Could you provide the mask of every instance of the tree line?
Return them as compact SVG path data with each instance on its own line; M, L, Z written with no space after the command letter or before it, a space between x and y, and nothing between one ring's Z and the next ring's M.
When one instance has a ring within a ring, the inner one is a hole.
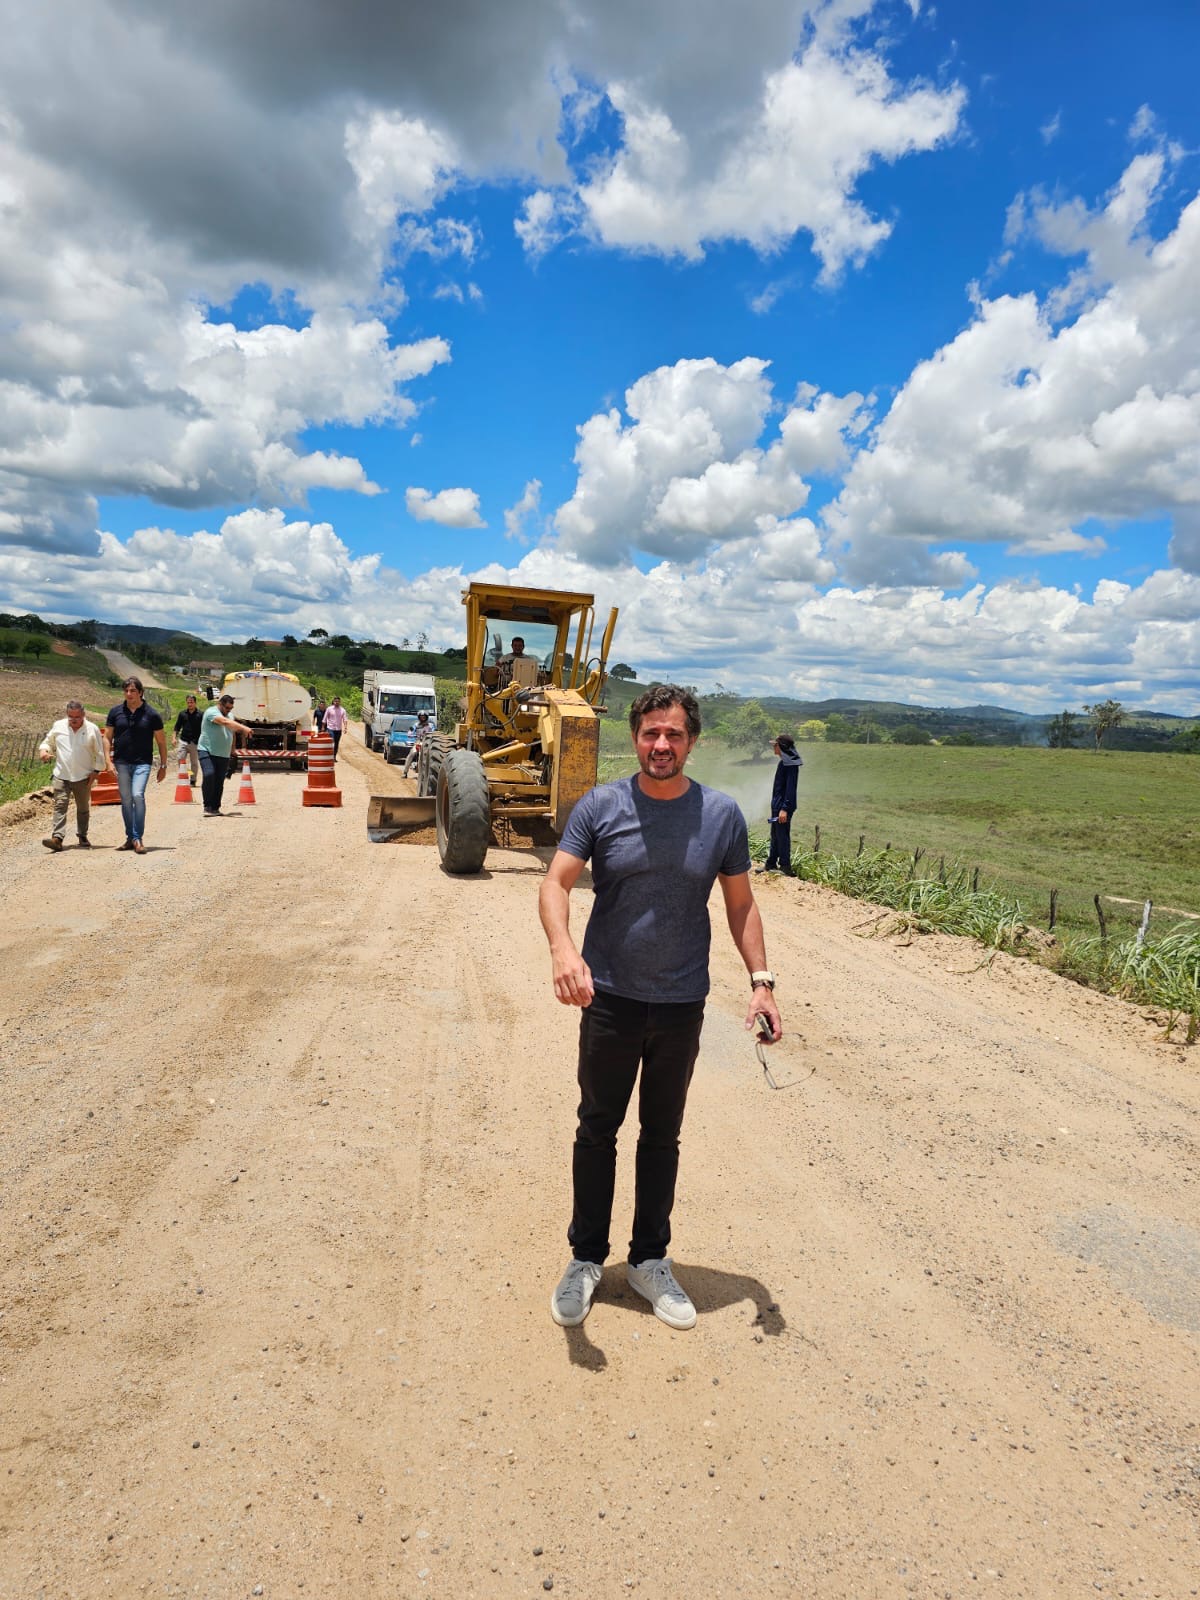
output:
M869 716L850 717L836 712L822 718L809 718L793 726L768 711L755 699L723 707L711 723L714 732L735 748L748 750L756 760L764 757L780 732L789 732L799 742L970 746L985 742L969 731L956 731L936 738L929 728L909 719L888 727ZM1102 749L1105 739L1127 719L1127 709L1114 698L1084 706L1082 715L1066 709L1051 719L1046 728L1047 744L1052 748L1072 748L1080 738L1089 737L1096 752ZM1200 722L1175 734L1167 747L1182 754L1200 754Z
M1126 721L1128 713L1122 703L1111 698L1104 701L1083 706L1083 716L1066 708L1050 720L1047 729L1047 743L1052 748L1074 748L1077 740L1090 735L1095 750L1100 750L1106 737ZM1170 742L1171 747L1184 753L1200 753L1200 723L1175 733Z

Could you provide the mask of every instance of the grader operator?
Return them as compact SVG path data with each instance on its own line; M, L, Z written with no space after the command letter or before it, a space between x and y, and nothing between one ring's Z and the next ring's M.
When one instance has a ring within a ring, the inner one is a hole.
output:
M435 819L439 852L446 871L463 874L481 871L495 819L503 818L519 832L546 820L559 835L577 799L596 783L602 694L617 611L614 607L593 655L594 601L590 594L473 583L463 593L467 627L466 693L454 735L438 733L422 745L417 778L418 798L375 796L370 803L367 831L373 840L388 840L406 827Z

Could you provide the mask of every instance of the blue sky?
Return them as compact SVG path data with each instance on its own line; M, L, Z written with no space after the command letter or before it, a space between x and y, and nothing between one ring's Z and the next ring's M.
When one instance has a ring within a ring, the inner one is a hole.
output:
M1180 4L923 5L862 0L628 3L448 0L429 29L405 6L313 0L49 0L34 11L0 0L13 48L0 63L0 608L180 625L217 640L322 627L363 637L461 642L460 588L475 575L585 589L622 610L615 652L641 675L802 696L855 695L1052 710L1112 695L1130 704L1194 715L1200 694L1200 135L1192 70L1200 54L1200 9Z

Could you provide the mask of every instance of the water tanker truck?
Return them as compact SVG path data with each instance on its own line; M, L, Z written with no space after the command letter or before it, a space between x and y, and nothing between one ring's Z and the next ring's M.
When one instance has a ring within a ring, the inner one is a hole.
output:
M312 695L293 674L265 669L256 662L252 669L227 673L219 693L230 693L234 699L233 717L254 729L251 738L238 734L238 759L288 765L297 770L305 768L307 757L307 735L312 729ZM211 686L206 689L208 699L214 700L218 693Z

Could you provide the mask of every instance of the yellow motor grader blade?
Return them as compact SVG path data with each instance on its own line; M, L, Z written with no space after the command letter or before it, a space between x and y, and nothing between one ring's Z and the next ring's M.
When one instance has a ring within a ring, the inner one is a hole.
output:
M371 842L386 842L409 829L429 825L436 819L436 801L434 797L420 798L412 796L377 796L370 797L366 831Z

